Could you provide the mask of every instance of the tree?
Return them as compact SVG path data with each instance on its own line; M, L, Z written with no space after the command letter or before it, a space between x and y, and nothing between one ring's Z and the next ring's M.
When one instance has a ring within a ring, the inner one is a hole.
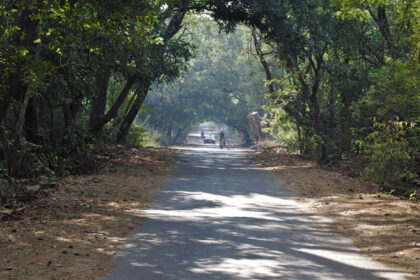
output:
M0 62L2 69L0 93L2 156L9 174L18 177L31 172L35 165L53 171L57 165L57 158L75 156L82 150L86 142L91 140L88 130L100 140L103 127L117 116L133 88L147 88L143 85L158 80L163 74L175 77L190 55L189 46L181 40L169 42L171 37L179 30L187 1L79 1L70 1L3 1L0 5ZM109 81L112 76L113 80L126 81L118 97L110 105L108 94ZM137 98L135 104L142 103L142 99ZM154 57L158 58L155 64L151 63ZM125 123L131 123L126 117ZM174 49L178 50L169 55ZM45 172L40 170L33 173Z

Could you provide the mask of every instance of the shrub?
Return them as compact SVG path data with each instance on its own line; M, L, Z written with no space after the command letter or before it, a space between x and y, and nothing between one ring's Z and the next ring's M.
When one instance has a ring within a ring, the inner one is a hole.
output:
M409 199L412 200L417 200L418 196L417 192L415 191L409 195Z
M132 124L128 134L127 143L130 145L141 146L145 146L148 144L149 140L149 135L148 131L144 128L143 129L143 124Z
M363 175L387 189L392 186L404 184L411 184L419 176L418 169L417 147L413 146L414 141L410 140L418 140L418 129L415 124L410 124L402 122L390 122L386 124L375 124L375 131L367 139L371 141L366 150L369 154L366 168Z

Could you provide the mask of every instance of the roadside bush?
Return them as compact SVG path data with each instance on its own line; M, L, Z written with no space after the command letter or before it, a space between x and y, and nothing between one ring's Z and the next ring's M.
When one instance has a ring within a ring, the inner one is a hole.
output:
M420 70L418 63L410 61L404 62L399 60L395 60L372 72L369 76L372 83L369 89L357 105L358 110L356 123L363 123L372 125L361 126L355 129L358 140L353 140L357 153L367 155L365 168L362 175L372 180L388 190L392 187L413 186L419 180L420 172L420 83L418 77Z
M156 147L161 146L160 141L161 143L162 134L156 130L150 129L148 131L148 141L146 145L147 146L152 146Z
M270 136L274 140L275 140L277 145L279 144L287 147L288 151L293 152L299 151L299 143L298 134L296 130L296 126L293 122L287 115L283 109L279 108L269 107L267 106L264 108L272 114L273 118L269 120L267 124L265 123L267 127L263 128L262 132Z
M419 142L418 128L415 123L410 124L402 122L393 122L386 124L375 124L376 131L371 134L368 138L371 142L367 147L368 157L367 164L363 175L377 183L386 189L390 189L391 186L404 185L411 185L419 176L419 162L418 147L412 145Z
M143 127L143 124L138 124L134 123L131 127L128 134L127 143L130 145L141 146L145 146L148 144L149 140L149 134L147 130Z
M56 149L58 155L65 157L72 156L76 156L85 154L88 150L87 148L92 141L94 137L88 131L86 128L76 127L72 127L71 129L67 130L64 136L62 145Z

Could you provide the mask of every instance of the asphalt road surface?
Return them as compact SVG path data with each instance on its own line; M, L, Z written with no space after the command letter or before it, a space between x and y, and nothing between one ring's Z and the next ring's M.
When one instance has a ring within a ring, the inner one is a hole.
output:
M404 274L391 269L360 254L350 240L328 231L329 220L316 215L304 206L294 201L281 191L281 183L278 178L253 166L243 153L236 151L220 151L216 149L199 149L191 151L184 151L179 160L177 170L173 176L158 193L146 214L146 220L127 241L124 248L115 257L116 267L105 280L170 279L302 279L404 279Z

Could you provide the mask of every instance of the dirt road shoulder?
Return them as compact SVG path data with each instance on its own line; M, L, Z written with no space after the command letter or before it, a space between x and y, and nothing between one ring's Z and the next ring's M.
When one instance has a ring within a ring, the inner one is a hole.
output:
M112 258L115 252L124 242L125 238L142 220L142 211L151 200L155 191L170 175L174 167L176 152L169 149L149 148L131 149L114 147L98 159L102 161L101 170L92 175L84 176L68 176L54 183L54 187L27 205L14 217L0 215L0 279L95 279L106 274L112 267Z
M296 155L271 152L252 152L251 156L261 169L270 171L281 179L281 188L297 199L309 205L319 213L330 218L334 221L332 230L340 233L352 239L357 247L373 259L387 264L400 270L414 274L413 279L420 279L420 203L380 193L377 185L357 178L352 178L333 171L325 170L313 162L304 159Z

